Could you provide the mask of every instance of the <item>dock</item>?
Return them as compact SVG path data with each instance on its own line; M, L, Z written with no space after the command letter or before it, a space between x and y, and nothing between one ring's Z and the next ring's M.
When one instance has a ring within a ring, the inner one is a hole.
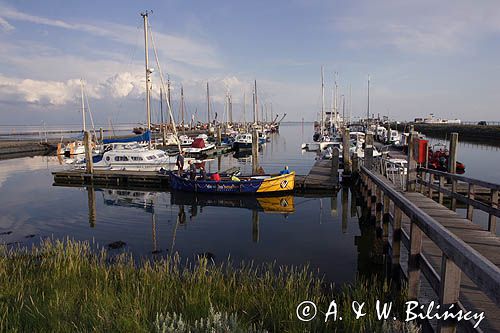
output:
M376 160L373 164L360 166L358 172L361 182L361 190L370 214L374 216L377 225L383 232L383 237L394 272L400 272L408 282L408 298L427 305L430 300L438 301L443 311L453 304L455 308L476 313L484 312L485 319L481 323L478 331L473 327L476 321L423 321L424 328L440 332L471 331L500 332L500 239L497 235L496 220L500 215L498 196L500 185L445 172L416 167L416 163L411 162L405 180L407 185L403 187L387 178ZM487 229L473 222L473 217L476 210L486 213L488 224ZM457 202L465 203L466 217L456 212ZM459 183L467 191L464 195L457 191ZM449 199L451 208L444 206L445 195ZM476 195L476 188L481 188L482 198ZM408 160L413 161L413 156L409 152ZM425 290L426 284L430 290Z
M93 173L89 173L84 169L75 170L57 171L52 173L54 178L54 185L59 186L86 186L88 185L106 187L108 186L149 190L169 190L170 176L154 171L134 171L112 170L94 170ZM338 187L338 177L332 174L331 161L327 160L318 160L307 175L296 175L294 191L301 192L334 193Z

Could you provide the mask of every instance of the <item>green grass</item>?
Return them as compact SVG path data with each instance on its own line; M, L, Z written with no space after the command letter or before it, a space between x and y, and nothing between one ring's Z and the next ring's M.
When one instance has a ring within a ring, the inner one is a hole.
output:
M146 261L136 263L129 254L112 257L88 243L68 240L63 242L49 239L32 248L8 249L0 246L0 331L19 332L86 332L90 331L107 332L148 332L155 331L200 332L211 331L206 327L219 327L215 331L249 331L252 326L255 331L285 332L358 331L387 331L387 324L376 320L374 312L360 320L354 320L349 309L351 300L365 301L373 310L376 299L404 302L405 293L378 279L356 281L354 285L337 290L316 277L307 267L277 267L273 264L256 266L250 263L225 263L216 265L201 259L195 262L182 261L177 255L156 262ZM311 300L317 304L319 311L317 318L307 323L300 322L296 317L296 307L302 300ZM325 324L320 312L326 312L329 303L334 298L340 306L344 320Z

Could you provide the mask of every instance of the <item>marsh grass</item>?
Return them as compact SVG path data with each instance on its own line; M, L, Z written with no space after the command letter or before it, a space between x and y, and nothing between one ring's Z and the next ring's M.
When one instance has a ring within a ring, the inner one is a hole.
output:
M355 300L368 302L372 308L376 299L404 302L405 293L376 278L361 280L340 290L326 284L306 267L278 267L273 264L265 265L225 262L218 265L203 259L192 262L182 261L176 254L157 261L145 260L137 264L129 253L111 257L106 251L88 243L69 240L61 241L46 238L40 245L30 248L0 249L0 331L19 332L85 332L92 331L149 332L173 325L181 318L184 329L188 332L204 318L212 325L215 317L228 322L241 330L280 332L363 331L388 331L383 322L376 320L374 310L361 320L355 320L350 310L350 301ZM316 302L319 311L316 319L309 322L301 322L296 317L296 307L303 299ZM333 298L340 306L342 321L324 323L324 313Z

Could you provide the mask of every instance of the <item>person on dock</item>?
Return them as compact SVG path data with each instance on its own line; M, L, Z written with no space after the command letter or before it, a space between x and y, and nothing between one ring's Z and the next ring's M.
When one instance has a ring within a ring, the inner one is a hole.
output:
M183 172L184 166L184 153L182 150L177 157L176 164L176 165L178 169L178 175L181 176Z
M280 171L280 175L290 174L290 172L288 166L285 166L283 170Z
M207 174L205 169L202 165L200 168L200 176L201 180L207 180Z
M188 162L189 166L189 176L191 180L195 180L196 178L196 172L197 172L195 164L191 161L193 160L189 160Z
M210 178L213 181L220 182L221 179L219 174L220 173L216 172L212 174Z

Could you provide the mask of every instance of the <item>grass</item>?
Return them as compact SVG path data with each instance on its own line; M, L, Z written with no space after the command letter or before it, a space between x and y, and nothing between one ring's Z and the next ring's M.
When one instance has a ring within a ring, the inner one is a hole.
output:
M0 246L0 332L86 332L90 331L109 332L262 332L378 331L383 332L390 331L394 324L376 320L374 311L362 319L355 320L349 308L352 300L367 301L366 308L374 309L375 299L395 301L397 305L405 301L405 293L385 282L377 279L357 281L354 285L339 290L319 279L306 267L277 267L273 264L256 266L250 263L232 263L214 264L204 259L194 262L183 261L177 256L171 256L161 260L136 263L128 253L112 257L103 249L99 250L87 242L79 242L70 240L60 241L48 239L36 247L9 249ZM303 299L315 302L319 309L317 318L307 323L296 319L296 307ZM343 321L324 323L324 313L333 298L339 305Z

